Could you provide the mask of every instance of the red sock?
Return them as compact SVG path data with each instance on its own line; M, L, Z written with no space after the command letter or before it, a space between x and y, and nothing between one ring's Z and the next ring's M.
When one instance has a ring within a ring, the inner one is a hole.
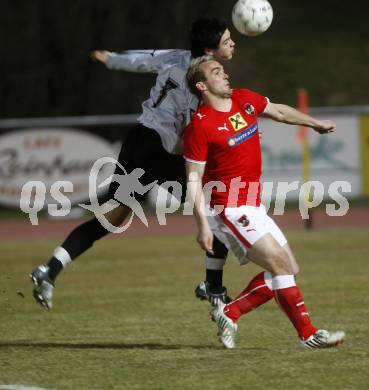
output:
M303 298L297 285L288 287L274 290L274 295L276 300L287 315L290 320L293 324L298 333L299 337L305 340L306 339L316 332L317 329L314 327L310 319L310 316L304 303Z
M267 285L265 281L265 272L261 272L254 277L249 283L247 287L239 294L239 296L230 303L226 305L224 309L224 313L235 322L238 320L241 315L245 314L263 304L273 298L273 292Z

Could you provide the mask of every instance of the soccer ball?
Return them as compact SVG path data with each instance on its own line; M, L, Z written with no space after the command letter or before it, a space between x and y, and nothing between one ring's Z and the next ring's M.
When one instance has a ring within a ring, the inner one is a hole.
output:
M271 25L273 18L273 10L270 4L267 0L239 0L234 6L232 13L232 21L236 29L242 34L249 36L256 36L266 31Z

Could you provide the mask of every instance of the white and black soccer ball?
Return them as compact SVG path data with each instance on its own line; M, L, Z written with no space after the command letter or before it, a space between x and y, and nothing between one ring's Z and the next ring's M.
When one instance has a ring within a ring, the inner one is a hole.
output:
M273 18L273 10L270 4L267 0L239 0L234 6L232 13L232 21L236 29L242 34L249 36L256 36L266 31L271 25Z

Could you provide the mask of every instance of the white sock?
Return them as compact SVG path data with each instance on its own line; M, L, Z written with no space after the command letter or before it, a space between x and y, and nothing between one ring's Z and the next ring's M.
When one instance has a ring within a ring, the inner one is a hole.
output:
M205 264L206 269L213 270L222 270L225 264L226 260L227 259L212 258L205 256L204 262Z
M69 254L63 247L59 246L54 251L53 256L62 263L63 267L63 268L72 261L72 260Z
M270 290L273 290L273 281L271 273L267 271L264 272L264 277L265 283Z
M277 275L279 276L274 276L272 279L272 284L273 290L276 290L283 289L291 287L296 286L295 278L294 275Z

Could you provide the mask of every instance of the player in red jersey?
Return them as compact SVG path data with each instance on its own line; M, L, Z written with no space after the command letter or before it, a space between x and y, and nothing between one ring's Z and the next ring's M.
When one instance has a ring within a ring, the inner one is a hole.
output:
M221 64L209 56L203 56L193 61L187 72L187 80L190 90L202 98L203 104L194 115L190 124L186 129L184 137L184 154L186 161L188 188L189 193L194 202L194 212L199 231L197 239L201 247L211 253L214 235L235 253L242 265L250 261L260 266L265 270L254 277L244 291L234 300L228 304L220 303L212 310L212 315L218 326L220 341L228 348L234 348L238 320L240 316L274 298L296 328L300 341L300 346L304 348L320 348L334 346L342 342L345 336L343 331L331 332L317 329L312 323L294 276L298 271L298 265L283 233L268 215L260 200L261 153L257 117L262 115L279 122L307 126L322 134L335 131L335 124L330 121L321 121L313 118L285 105L271 103L267 98L249 90L231 89L229 79ZM206 196L210 196L208 207L205 200Z

